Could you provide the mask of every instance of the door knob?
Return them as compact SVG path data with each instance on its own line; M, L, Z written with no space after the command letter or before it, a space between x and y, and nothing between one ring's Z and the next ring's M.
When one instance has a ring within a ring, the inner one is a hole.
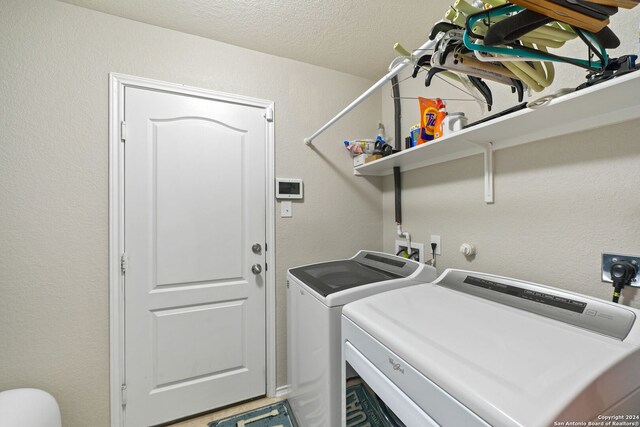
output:
M262 270L261 265L259 264L254 264L251 268L252 273L256 275L260 274Z
M252 250L254 254L260 254L262 249L261 245L258 243L256 243L252 245Z

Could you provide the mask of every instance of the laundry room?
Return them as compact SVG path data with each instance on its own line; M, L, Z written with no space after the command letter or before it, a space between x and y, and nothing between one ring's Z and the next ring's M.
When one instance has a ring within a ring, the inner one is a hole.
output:
M347 414L367 396L386 402L383 425L568 425L577 421L639 423L640 380L635 373L640 355L640 296L636 281L640 259L640 104L639 41L640 9L634 0L563 1L559 0L478 1L408 0L402 2L141 0L1 0L0 5L0 285L0 427L297 425L301 427L378 424ZM571 17L550 16L539 4L563 3ZM441 409L430 414L413 389L432 397ZM401 371L429 382L406 384L391 377ZM344 385L357 374L364 379L357 393ZM374 375L384 352L390 374ZM531 372L518 371L519 363L539 363ZM437 400L436 390L445 390L451 401ZM426 130L430 117L441 127ZM534 414L533 403L550 408ZM568 372L588 372L578 380Z

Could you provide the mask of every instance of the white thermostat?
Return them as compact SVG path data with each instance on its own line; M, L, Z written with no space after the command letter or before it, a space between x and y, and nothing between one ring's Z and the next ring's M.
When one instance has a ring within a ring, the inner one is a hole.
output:
M281 199L303 199L303 184L302 179L276 178L276 198Z

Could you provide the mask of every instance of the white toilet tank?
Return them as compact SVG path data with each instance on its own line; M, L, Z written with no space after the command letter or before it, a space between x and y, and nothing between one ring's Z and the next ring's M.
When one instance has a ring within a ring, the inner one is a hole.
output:
M55 399L48 393L39 389L25 388L0 392L0 427L61 427L61 417L59 408Z

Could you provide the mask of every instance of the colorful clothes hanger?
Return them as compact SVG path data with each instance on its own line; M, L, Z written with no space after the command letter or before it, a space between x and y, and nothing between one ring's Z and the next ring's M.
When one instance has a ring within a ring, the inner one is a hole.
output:
M515 5L505 4L505 5L486 10L467 16L466 29L463 38L464 45L469 49L487 53L515 56L524 56L539 61L545 61L564 62L579 66L587 69L596 71L604 69L606 66L608 57L605 50L592 35L579 28L573 28L578 37L589 47L589 52L594 54L598 57L598 61L564 57L520 44L512 43L501 46L487 46L479 42L484 39L484 34L480 34L474 31L476 23L484 19L488 22L490 27L493 18L520 12L525 8ZM477 41L472 41L472 36Z

